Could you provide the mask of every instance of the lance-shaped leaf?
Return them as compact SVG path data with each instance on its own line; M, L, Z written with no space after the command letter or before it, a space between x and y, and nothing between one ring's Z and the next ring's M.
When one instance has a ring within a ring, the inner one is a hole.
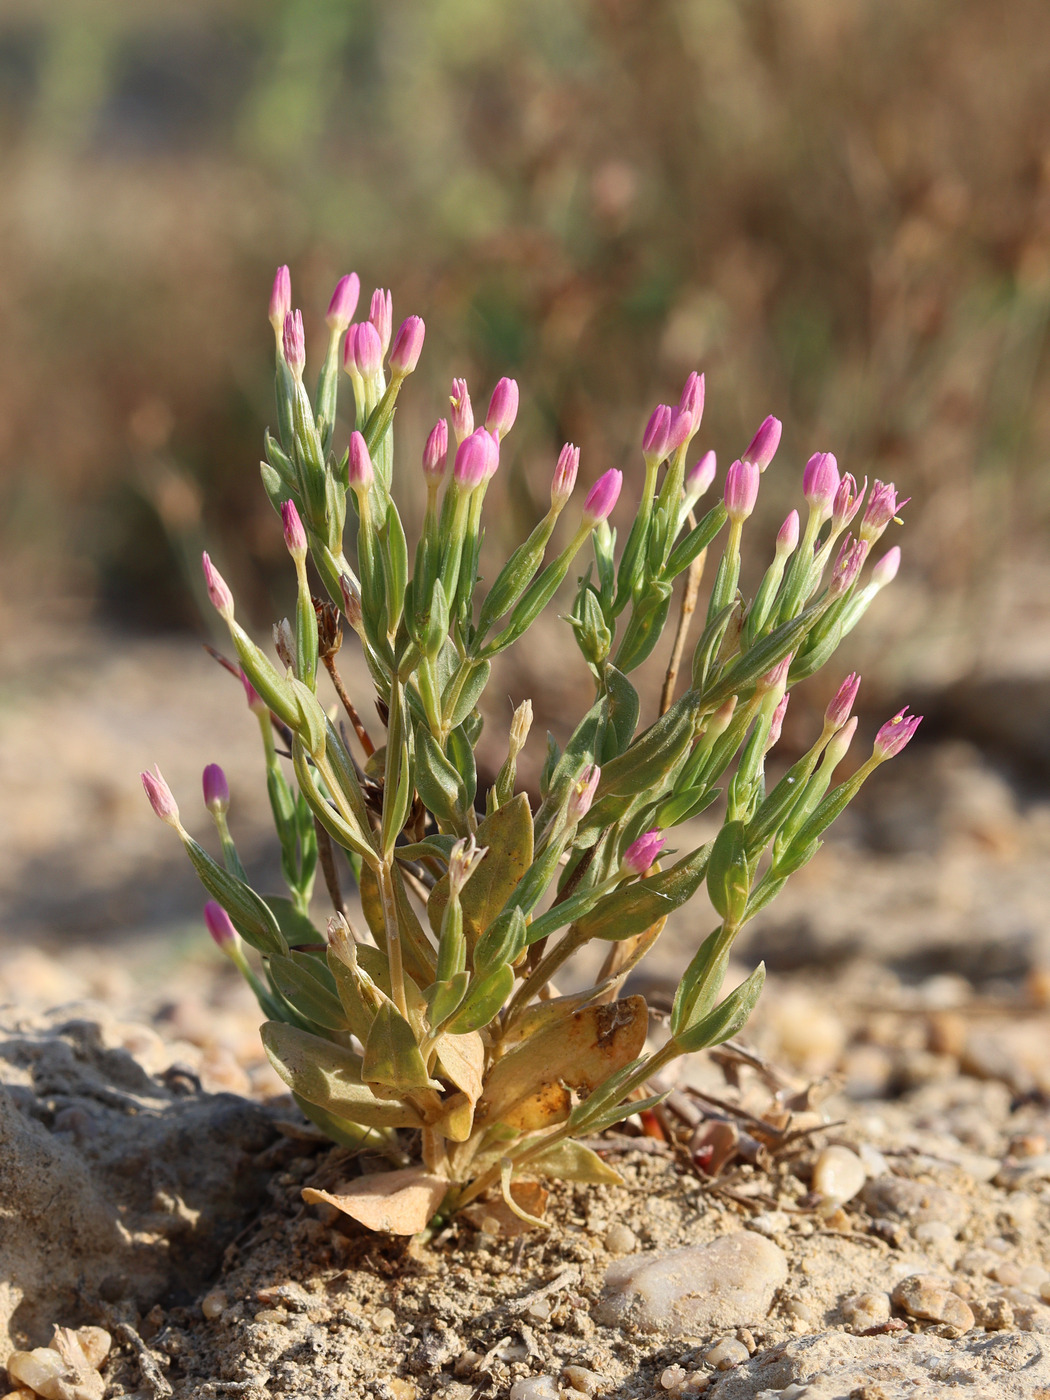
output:
M470 981L470 972L462 971L443 981L433 983L427 990L428 1018L432 1026L439 1026L454 1013L462 1002Z
M750 888L750 883L746 847L746 829L742 820L724 823L714 842L707 871L707 882L709 897L718 914L729 923L738 924L743 914Z
M599 1157L595 1152L570 1138L560 1141L537 1156L531 1157L522 1169L527 1173L533 1173L562 1180L587 1184L624 1185L624 1180L618 1172Z
M271 975L276 986L293 1008L312 1023L327 1030L340 1031L352 1030L352 1026L334 986L334 982L325 963L308 955L293 953L288 956L272 955L269 962Z
M375 851L364 829L335 809L320 788L315 770L308 761L306 748L297 736L293 740L293 764L301 793L322 825L344 849L354 852L370 862L375 861Z
M643 597L636 603L615 658L616 665L625 672L637 668L651 653L662 636L669 610L673 585L655 579L650 582Z
M724 931L720 925L703 942L686 969L674 998L670 1026L673 1037L707 1015L720 991L728 965L732 939L724 936Z
M485 661L472 663L464 662L462 671L455 674L446 686L441 698L442 708L446 715L446 721L451 730L460 726L475 707L487 684L491 669L490 663Z
M626 751L632 741L638 720L640 705L638 693L624 674L614 666L610 665L605 668L603 679L608 699L607 717L599 749L599 765L606 765Z
M420 723L416 732L416 767L415 780L417 791L425 806L438 820L451 826L459 832L464 823L468 802L466 786L464 780L425 726Z
M797 650L803 639L829 605L829 600L820 600L791 621L783 624L744 653L738 656L727 666L718 680L703 689L703 701L705 709L715 709L731 697L753 686L758 679L772 669L789 654Z
M513 963L527 945L527 925L522 911L515 906L504 912L491 922L475 944L473 956L474 969L479 976L483 976L505 963Z
M334 1193L306 1186L301 1193L305 1202L312 1204L327 1204L348 1215L372 1231L405 1236L415 1234L424 1229L437 1211L448 1189L448 1180L427 1172L421 1165L397 1170L363 1175L343 1184Z
M648 1025L648 1010L643 997L635 996L606 1005L586 1008L568 1015L507 1053L492 1069L476 1114L479 1125L500 1122L532 1096L564 1086L588 1093L620 1067L636 1057L644 1044Z
M273 914L290 948L305 945L323 945L325 940L308 916L300 911L288 897L276 895L267 895L265 902Z
M700 712L696 692L686 692L621 754L603 767L595 801L608 796L632 796L658 787L667 780L687 751L692 740Z
M362 1057L329 1041L282 1022L265 1022L261 1029L262 1040L268 1057L276 1072L295 1093L336 1117L373 1127L422 1127L422 1119L410 1105L393 1100L378 1100L361 1080Z
M533 823L527 795L522 792L482 821L475 834L478 847L487 848L487 852L464 885L461 895L464 934L468 949L472 952L480 936L499 915L533 860ZM427 910L432 929L439 932L448 896L448 876L444 875L434 887L429 896Z
M214 899L226 910L239 933L253 947L265 955L284 954L289 950L274 916L264 901L244 882L228 872L188 835L183 835L183 844L201 882Z
M692 562L713 540L727 519L724 502L719 502L672 550L664 567L663 576L667 579L672 579L687 568Z
M505 964L486 976L474 979L462 1004L447 1028L449 1033L464 1034L488 1025L500 1010L513 988L514 972L509 965Z
M332 1141L339 1145L353 1149L359 1149L368 1145L377 1146L383 1142L389 1131L354 1123L347 1119L341 1119L308 1101L300 1095L293 1093L292 1097L306 1118L318 1128Z
M384 1002L377 1012L365 1044L361 1075L365 1084L382 1086L399 1094L426 1088L441 1088L428 1075L412 1026L390 1002Z
M753 973L708 1014L673 1038L681 1053L689 1053L724 1042L739 1032L750 1016L761 992L765 978L765 965L761 962Z

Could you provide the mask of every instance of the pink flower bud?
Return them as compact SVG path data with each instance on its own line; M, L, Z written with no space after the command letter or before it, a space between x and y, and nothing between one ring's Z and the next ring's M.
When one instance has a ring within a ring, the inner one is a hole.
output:
M379 334L372 322L362 322L351 326L348 332L344 350L344 367L348 368L352 365L363 379L370 380L381 374L383 350Z
M374 473L370 455L363 434L355 430L350 436L348 464L348 484L356 493L367 492L373 483Z
M203 771L202 781L204 804L213 814L224 813L228 810L230 799L229 786L223 769L218 764L208 764Z
M248 707L251 712L261 716L269 713L268 708L242 669L239 673L241 682L244 690Z
M356 273L351 273L340 278L332 295L326 315L326 323L331 330L343 334L351 323L358 303L360 292L360 282Z
M179 823L179 812L171 791L161 774L159 768L155 766L154 773L144 772L140 774L143 785L155 815L168 824L177 828Z
M846 755L858 726L858 717L853 716L833 736L825 749L824 762L830 770L834 770Z
M583 523L588 526L600 523L609 517L619 496L622 485L622 472L614 468L605 472L592 487L585 500L583 508Z
M645 875L659 855L665 844L665 838L659 829L652 829L638 838L629 846L622 859L622 869L632 874L640 876Z
M413 372L418 362L423 345L425 333L425 324L419 316L410 316L400 326L394 340L390 355L389 363L392 375L402 378Z
M283 326L283 347L286 362L296 378L301 379L305 365L305 341L302 314L300 310L287 313Z
M425 479L429 482L440 482L443 478L446 470L448 449L448 425L446 420L442 418L437 422L426 440L423 453L423 471Z
M785 692L774 711L771 722L770 729L765 746L765 752L769 752L779 741L781 737L783 724L790 698L790 692Z
M910 499L897 500L896 489L893 483L883 483L877 479L873 485L867 508L863 517L859 533L862 539L870 544L878 539L897 514Z
M670 432L672 409L666 405L658 405L651 415L643 435L643 454L648 461L658 463L663 461L668 454L668 440Z
M551 504L561 506L571 497L577 477L580 455L580 449L569 442L563 445L559 455L551 485Z
M721 736L728 728L731 722L737 706L738 700L737 696L732 696L719 707L710 717L704 727L703 738L707 741L711 741Z
M832 511L832 528L836 534L849 526L860 507L867 487L867 478L859 492L853 474L847 473L842 478L834 499Z
M819 513L822 520L826 520L830 516L834 500L840 481L836 458L832 453L815 453L809 460L804 471L803 488L805 498L811 507Z
M770 414L762 423L744 453L742 459L758 467L760 472L764 472L771 463L780 443L782 432L782 422Z
M452 393L450 397L453 430L458 444L462 443L474 430L474 418L467 383L464 379L454 379L452 385Z
M704 409L705 395L705 381L704 376L694 371L690 373L682 392L679 403L679 410L690 414L691 434L695 434L700 425Z
M671 416L666 445L668 457L672 455L680 449L692 437L692 419L689 411L674 407L671 411Z
M291 298L290 273L286 264L278 268L274 280L270 300L268 318L275 331L279 333L283 331L285 319L290 310Z
M893 581L897 575L901 559L901 552L899 546L893 546L874 566L871 576L871 584L880 589Z
M914 715L908 715L906 706L880 728L874 742L873 755L880 763L900 753L913 737L923 717Z
M499 441L509 432L516 418L519 401L519 389L515 380L503 377L497 384L491 397L485 424L486 429Z
M856 581L867 553L867 546L862 540L854 540L852 536L847 536L841 546L833 569L829 590L832 597L838 597L849 591Z
M785 519L777 536L775 549L778 556L789 556L797 547L799 538L800 524L798 512L793 509Z
M825 725L836 730L841 728L850 716L858 693L861 677L856 673L851 673L845 679L826 709L824 717Z
M756 504L760 475L759 468L752 463L738 460L729 467L725 485L724 498L728 517L735 523L741 523L751 515Z
M381 348L380 353L380 360L385 356L390 344L392 329L392 296L389 290L377 289L373 292L370 304L369 321L378 333Z
M202 565L210 601L226 622L232 619L234 612L234 603L233 596L228 586L212 563L207 552L202 554Z
M228 914L222 906L215 901L208 901L204 908L204 921L209 932L218 947L224 950L231 946L236 944L237 936L236 931Z
M298 561L305 560L308 549L307 536L297 509L293 501L289 499L282 504L281 511L285 544L292 558Z
M786 684L794 654L789 654L767 673L759 679L756 689L761 692L781 689Z
M693 504L709 490L714 480L717 469L716 453L710 449L694 466L687 475L684 485L684 496L687 509L691 509Z
M578 822L590 810L600 778L600 768L593 763L584 768L571 788L566 810L566 820L571 824Z
M486 429L480 427L461 442L456 453L454 468L454 478L458 484L468 490L473 490L492 475L498 466L499 450L496 441Z

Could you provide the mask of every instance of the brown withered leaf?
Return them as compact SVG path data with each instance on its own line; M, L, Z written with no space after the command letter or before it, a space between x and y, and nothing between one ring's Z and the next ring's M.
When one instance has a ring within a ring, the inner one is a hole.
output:
M336 1191L331 1192L309 1187L303 1187L302 1197L308 1204L327 1203L356 1220L370 1230L399 1235L413 1235L424 1229L438 1209L448 1189L448 1180L427 1172L421 1165L387 1172L369 1174L345 1183Z
M494 1196L465 1208L460 1215L476 1228L506 1238L513 1238L537 1228L516 1215L501 1197ZM516 1204L529 1215L539 1218L543 1217L549 1193L539 1182L531 1180L515 1180L510 1187L510 1192Z

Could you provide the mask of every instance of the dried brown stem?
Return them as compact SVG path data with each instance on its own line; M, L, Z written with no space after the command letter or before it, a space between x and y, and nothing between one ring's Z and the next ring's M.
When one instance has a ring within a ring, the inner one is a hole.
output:
M679 616L670 658L661 694L660 715L664 714L671 707L680 664L684 651L692 616L695 611L707 553L706 549L700 552L689 566L680 603ZM696 524L694 515L691 511L688 518L691 529Z
M349 923L346 904L342 894L331 838L326 828L315 817L314 821L316 833L319 859L328 893L335 911Z
M358 713L345 688L334 659L334 652L323 657L324 663L340 701L345 709L366 756L370 757L375 751L375 745L365 729Z

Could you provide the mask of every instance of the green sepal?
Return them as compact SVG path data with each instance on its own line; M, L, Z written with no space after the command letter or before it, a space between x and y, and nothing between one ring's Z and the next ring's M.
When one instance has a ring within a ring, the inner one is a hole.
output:
M440 1087L428 1075L411 1025L388 1000L379 1007L365 1043L361 1072L363 1083L376 1084L401 1094L415 1090Z
M483 977L505 963L513 963L527 945L527 925L522 910L513 906L491 922L474 945L472 963L477 976Z
M598 593L592 586L582 582L577 598L575 610L568 620L573 629L578 646L585 660L596 669L600 669L610 652L613 634L606 622Z
M449 1018L461 1004L466 993L470 980L470 973L464 970L445 980L435 982L427 990L428 1013L431 1026L436 1028Z
M765 965L761 962L752 974L707 1015L673 1038L675 1044L681 1053L689 1053L722 1043L738 1033L750 1016L761 992L765 978Z
M201 882L214 899L225 909L238 932L253 947L265 955L286 954L288 949L275 917L265 902L244 882L224 869L195 841L185 833L181 833L184 846Z
M264 449L267 467L277 478L285 489L284 500L297 495L299 487L298 477L294 463L267 429L264 434ZM266 473L263 473L264 483L267 479Z

